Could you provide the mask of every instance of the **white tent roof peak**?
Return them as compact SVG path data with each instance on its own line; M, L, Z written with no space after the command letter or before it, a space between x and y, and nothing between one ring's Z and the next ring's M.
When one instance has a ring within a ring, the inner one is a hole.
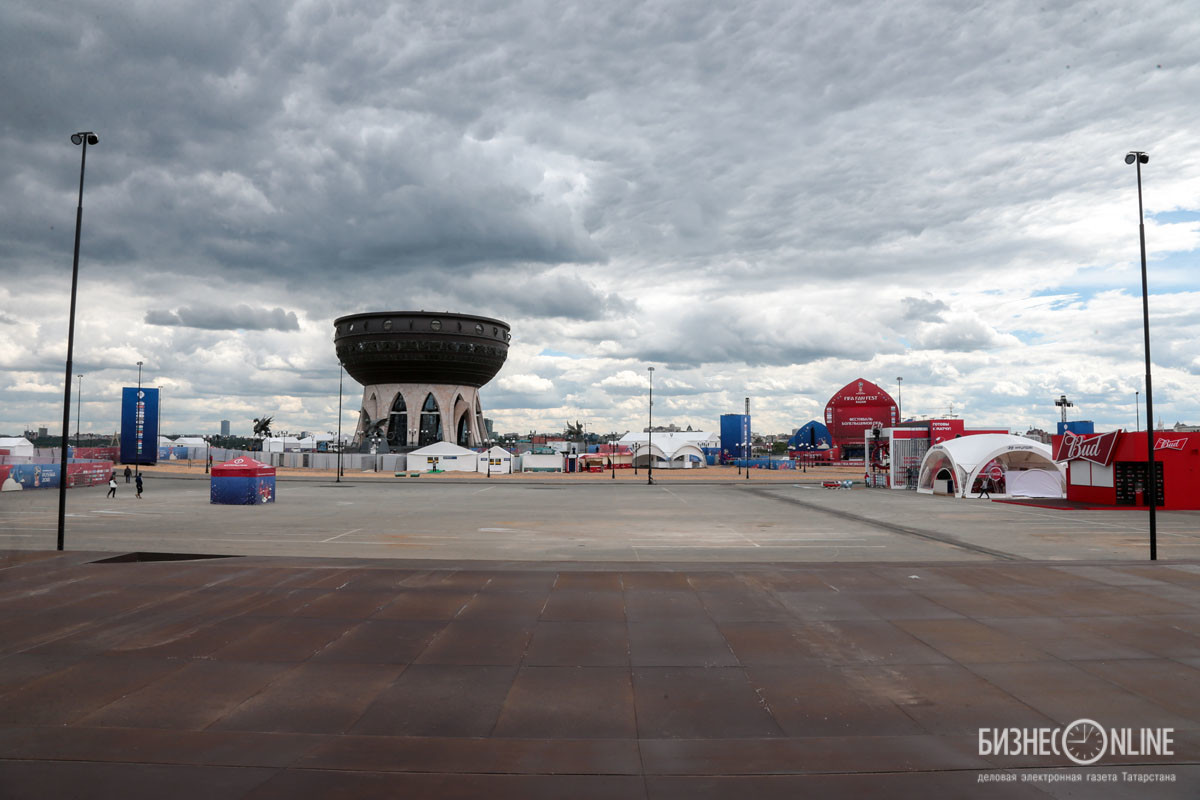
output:
M992 460L996 454L1023 450L1043 454L1050 458L1052 454L1052 448L1048 445L1018 436L1007 434L975 434L947 440L935 445L930 450L941 448L950 454L958 465L968 470Z
M476 455L476 451L471 450L446 441L439 441L422 448L412 451L407 455L412 456L447 456Z

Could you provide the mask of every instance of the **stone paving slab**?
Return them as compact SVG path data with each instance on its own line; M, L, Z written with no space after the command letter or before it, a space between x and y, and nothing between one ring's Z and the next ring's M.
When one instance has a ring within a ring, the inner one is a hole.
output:
M30 797L691 797L1197 797L1200 793L1200 574L1197 562L977 562L821 564L678 564L333 560L265 557L97 563L106 553L26 551L0 555L0 797ZM978 728L1059 728L1082 717L1113 727L1173 727L1174 754L1109 755L1092 767L1077 766L1062 756L980 754ZM1174 775L1173 783L1135 784L1122 775Z

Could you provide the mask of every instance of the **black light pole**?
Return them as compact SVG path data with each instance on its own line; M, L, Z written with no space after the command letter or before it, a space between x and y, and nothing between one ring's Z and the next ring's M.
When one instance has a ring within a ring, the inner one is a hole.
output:
M344 365L339 360L339 408L338 437L337 474L335 482L339 484L342 474L342 393L343 385Z
M86 131L73 134L71 140L73 144L82 146L80 177L76 224L69 314L68 343L65 370L65 383L60 463L58 517L57 524L57 550L63 550L65 537L65 506L67 482L67 450L69 431L69 411L71 390L70 381L73 371L73 353L79 257L82 217L82 202L87 146L98 144L98 138L93 132Z
M1135 389L1135 431L1140 431L1140 413L1139 400L1140 392Z
M902 377L897 377L898 387L898 422L903 422L902 409Z
M750 416L750 397L745 397L745 418L746 422L745 429L745 444L744 448L745 468L745 479L750 480L750 458L752 454L752 434Z
M135 436L137 432L138 414L137 405L142 404L141 389L141 377L143 362L138 360L137 364L138 370L138 384L137 393L135 397L135 416L134 420L135 430ZM139 453L135 462L135 475L140 474L140 466L141 456ZM144 440L145 421L143 415L142 424L142 437ZM157 441L155 444L157 448Z
M81 411L82 389L82 374L77 374L76 376L78 380L78 388L76 400L77 410L77 422L76 445L76 449L80 448L81 426Z
M649 374L649 396L648 413L649 417L648 436L648 448L649 452L648 461L648 484L653 484L652 471L653 462L652 441L653 425L652 418L653 396L653 378L654 366L647 367Z
M1125 157L1125 164L1136 164L1137 174L1139 214L1139 232L1141 260L1142 297L1144 331L1145 381L1147 400L1147 482L1150 496L1149 513L1150 560L1157 560L1156 536L1156 507L1158 496L1154 452L1154 424L1152 396L1150 342L1148 307L1148 285L1146 259L1146 251L1141 179L1141 165L1149 162L1148 155L1140 151L1130 151Z
M616 440L615 436L610 436L610 451L609 455L611 479L615 481L615 454Z

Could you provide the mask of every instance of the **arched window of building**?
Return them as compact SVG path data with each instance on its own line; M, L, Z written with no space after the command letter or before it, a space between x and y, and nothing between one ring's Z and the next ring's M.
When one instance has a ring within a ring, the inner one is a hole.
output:
M398 394L392 406L389 417L387 439L389 447L393 449L406 447L408 443L407 438L407 411L405 402L402 394Z
M465 413L460 416L457 428L457 444L461 447L469 447L470 437L469 415Z
M425 400L421 410L418 447L423 447L442 440L442 431L440 411L437 402L430 392Z

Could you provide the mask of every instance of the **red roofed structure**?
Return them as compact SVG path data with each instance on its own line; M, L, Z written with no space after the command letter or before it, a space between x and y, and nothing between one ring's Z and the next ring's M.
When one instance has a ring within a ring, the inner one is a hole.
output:
M899 422L899 411L896 403L888 393L875 384L860 378L839 389L828 402L825 409L825 424L842 459L863 459L865 455L865 438L872 428L892 428Z

